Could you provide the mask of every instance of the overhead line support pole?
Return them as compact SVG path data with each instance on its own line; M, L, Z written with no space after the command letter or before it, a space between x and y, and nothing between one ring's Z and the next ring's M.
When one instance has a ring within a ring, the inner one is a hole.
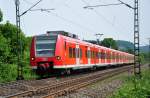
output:
M23 44L19 41L21 41L21 36L20 32L21 34L20 23L20 15L19 2L20 4L19 0L15 0L16 10L16 19L17 33L17 78L15 79L19 80L23 80L24 79L23 74L23 68L21 67L23 67L21 63L22 57L22 48L21 44Z
M16 48L17 52L17 78L15 79L19 80L23 80L24 79L23 74L23 64L22 59L23 61L22 57L23 59L22 43L21 32L20 21L20 17L24 15L29 11L31 11L32 7L33 8L41 2L43 0L40 0L33 5L21 14L20 13L20 6L19 8L20 3L19 0L15 0L16 12L16 19L17 33L17 42L15 43L17 43L16 47L18 48ZM55 9L41 9L41 11L46 11L53 10Z
M150 38L149 40L149 68L150 66Z
M139 38L139 11L138 4L138 0L135 0L134 3L135 4L134 7L134 74L137 76L141 76L141 66L140 57L138 56L140 56L139 41L140 41Z
M149 69L150 67L150 38L148 38L149 44L149 49L148 53L149 52L148 57L149 63L148 61L149 65Z

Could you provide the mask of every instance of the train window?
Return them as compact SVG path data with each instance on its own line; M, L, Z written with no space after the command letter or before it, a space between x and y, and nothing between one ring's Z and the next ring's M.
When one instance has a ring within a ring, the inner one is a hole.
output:
M97 51L96 54L96 59L99 59L99 55Z
M111 53L108 53L108 55L109 57L107 58L112 59L112 57Z
M106 59L109 59L109 53L106 52Z
M112 51L112 55L111 53L112 57L112 59L116 59L114 57L114 53Z
M120 54L118 54L118 60L120 60Z
M107 59L110 59L110 53L107 53Z
M119 54L117 56L119 61L119 58L120 60Z
M91 53L93 59L95 56L95 52L93 51Z
M51 57L55 55L55 48L56 44L57 36L36 36L36 44L35 42L36 46L36 56L46 56Z
M95 54L96 54L94 50L93 52L93 58L95 58Z
M119 53L119 60L121 60L121 55Z
M92 51L90 51L90 58L92 58Z
M88 58L88 52L89 51L85 50L85 57Z
M111 59L111 53L108 53L108 59Z
M120 53L120 60L122 60L122 55Z
M103 52L101 52L101 59L103 59Z
M107 59L107 54L108 53L104 52L104 59Z
M122 61L122 55L120 53L120 58Z
M94 58L94 51L90 52L92 53L92 58Z
M101 56L101 53L99 51L98 53L98 57L100 60Z
M106 56L104 52L102 52L101 55L101 59L105 59Z
M82 49L80 49L80 58L82 58Z
M111 59L113 59L113 52L111 52Z
M73 48L69 47L69 58L72 58L72 49Z
M73 58L75 58L76 57L75 48L73 48Z
M66 42L65 40L64 47L66 51Z
M112 59L115 59L115 53L112 54Z
M112 52L110 52L110 59L112 59Z
M96 58L96 52L94 50L94 58Z

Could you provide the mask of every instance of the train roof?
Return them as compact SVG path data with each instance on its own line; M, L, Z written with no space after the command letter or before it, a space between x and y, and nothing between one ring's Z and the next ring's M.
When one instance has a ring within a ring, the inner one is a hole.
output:
M77 43L76 42L87 46L94 47L92 46L97 47L103 49L105 49L116 52L121 53L123 53L129 55L133 55L122 51L121 51L109 48L95 44L90 43L85 41L83 41L79 39L74 39L66 36L60 35L62 36L66 39L65 40L69 41L73 43Z
M99 48L108 50L113 51L119 53L127 54L128 55L133 55L122 51L121 51L109 48L95 44L88 42L83 40L83 41L79 39L78 40L78 36L74 34L69 33L64 31L47 31L47 33L45 34L41 34L36 36L44 36L57 35L62 36L64 39L73 43L79 43L87 46L94 47L92 46Z

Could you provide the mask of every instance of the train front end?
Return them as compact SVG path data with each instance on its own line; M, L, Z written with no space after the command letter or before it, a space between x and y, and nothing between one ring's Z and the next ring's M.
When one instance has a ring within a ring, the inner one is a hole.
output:
M60 44L58 43L57 42L58 34L41 34L43 35L34 36L32 40L30 51L30 63L33 70L39 75L43 75L49 73L53 73L54 69L55 62L56 63L61 64L62 62L61 57L58 52L57 54L56 51L56 45Z

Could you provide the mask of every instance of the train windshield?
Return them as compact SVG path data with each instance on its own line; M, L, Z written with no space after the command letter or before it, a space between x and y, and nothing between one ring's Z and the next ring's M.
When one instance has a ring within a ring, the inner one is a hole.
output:
M51 57L55 55L55 49L56 43L57 35L52 35L54 36L37 36L36 39L36 56L44 56Z

